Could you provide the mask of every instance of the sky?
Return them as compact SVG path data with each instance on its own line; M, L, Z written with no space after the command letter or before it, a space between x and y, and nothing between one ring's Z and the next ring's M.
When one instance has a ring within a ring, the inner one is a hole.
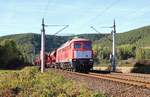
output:
M108 28L104 28L104 27L108 27L113 25L113 21L115 18L116 22L116 25L117 33L124 32L137 28L145 26L150 25L150 0L0 0L0 36L8 35L12 34L29 33L35 33L40 34L41 28L41 22L43 17L44 17L46 26L47 25L68 25L70 26L57 34L60 35L71 35L87 33L98 33L89 27L93 26L96 29L101 33L110 33L112 29ZM46 34L48 34L52 35L65 26L48 26L50 27L46 27Z

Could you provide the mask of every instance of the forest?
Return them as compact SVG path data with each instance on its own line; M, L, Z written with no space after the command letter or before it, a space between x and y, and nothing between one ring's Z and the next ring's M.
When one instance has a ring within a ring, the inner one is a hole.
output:
M116 49L117 61L132 59L141 60L149 60L150 58L150 26L145 26L147 27L144 27L132 30L127 32L121 33L116 34ZM109 57L111 53L112 49L112 37L113 36L109 35L105 37L104 37L99 40L94 41L93 46L93 48L96 53L95 59L97 64L104 63L109 63Z

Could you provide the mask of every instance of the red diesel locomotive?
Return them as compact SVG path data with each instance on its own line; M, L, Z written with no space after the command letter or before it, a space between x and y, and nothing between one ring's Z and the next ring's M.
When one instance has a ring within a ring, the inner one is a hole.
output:
M90 40L81 38L75 38L73 39L68 41L61 46L60 47L49 54L48 53L45 57L46 61L44 62L46 62L46 66L48 67L52 67L64 69L67 69L75 71L88 71L93 68L93 52L92 47L91 43L92 44Z

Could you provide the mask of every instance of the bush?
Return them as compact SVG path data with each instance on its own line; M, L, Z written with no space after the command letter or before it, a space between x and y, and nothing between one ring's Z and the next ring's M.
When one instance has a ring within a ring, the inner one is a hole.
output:
M17 47L16 43L12 40L8 39L1 41L0 44L0 54L1 52L0 57L0 68L9 69L14 68L21 67L21 63L24 61L23 58L23 57L21 53Z
M76 86L74 82L66 79L64 77L57 73L53 71L49 70L43 73L39 72L39 69L35 67L27 67L20 71L11 71L7 72L1 71L0 74L1 81L0 84L0 96L5 97L26 97L64 97L105 97L103 96L96 96L100 94L95 94L95 93L85 88L78 85L79 87ZM9 95L11 96L6 96ZM6 93L7 92L9 93Z

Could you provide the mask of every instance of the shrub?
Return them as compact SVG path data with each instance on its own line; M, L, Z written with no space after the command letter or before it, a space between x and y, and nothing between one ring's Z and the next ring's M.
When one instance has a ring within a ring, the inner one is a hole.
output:
M27 67L22 70L19 71L1 72L0 73L1 80L0 85L0 96L4 97L30 97L28 96L33 97L102 97L100 96L96 96L99 94L93 94L95 93L91 91L86 89L86 88L80 86L80 84L78 88L74 83L75 82L66 79L58 73L57 73L53 71L49 70L43 73L39 72L39 69L36 67ZM5 93L8 92L8 94ZM6 96L9 95L11 96Z

